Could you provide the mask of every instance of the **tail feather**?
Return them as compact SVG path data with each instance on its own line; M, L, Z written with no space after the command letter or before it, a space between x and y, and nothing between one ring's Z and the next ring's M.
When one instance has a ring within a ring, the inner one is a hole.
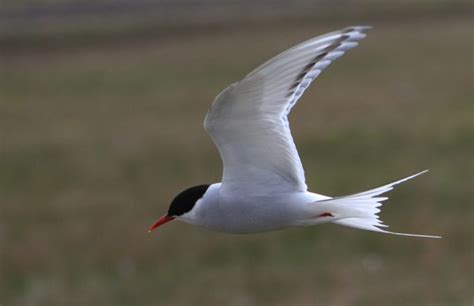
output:
M441 238L440 236L424 235L402 233L387 231L379 227L388 227L379 218L378 214L381 210L378 207L382 206L382 202L388 199L388 197L378 197L382 194L394 189L394 186L411 179L428 171L426 170L380 187L351 195L332 198L315 202L322 211L328 211L334 219L333 223L345 226L366 230L390 234L408 236L430 238Z

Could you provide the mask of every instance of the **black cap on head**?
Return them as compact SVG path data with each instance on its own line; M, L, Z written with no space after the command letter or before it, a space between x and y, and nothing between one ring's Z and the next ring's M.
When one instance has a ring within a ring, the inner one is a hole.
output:
M189 188L183 191L176 196L171 203L167 215L170 216L179 216L192 210L192 209L198 200L201 199L209 187L210 185L204 184L206 185L200 185Z

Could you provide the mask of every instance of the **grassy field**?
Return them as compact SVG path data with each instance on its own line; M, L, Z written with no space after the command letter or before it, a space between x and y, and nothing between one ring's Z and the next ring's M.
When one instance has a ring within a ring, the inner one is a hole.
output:
M254 235L238 236L213 233L176 222L148 235L145 230L165 211L176 192L195 184L220 181L221 164L217 151L201 127L205 113L216 94L231 82L239 79L267 58L301 40L353 23L321 24L308 22L227 29L215 32L200 31L167 39L65 48L26 50L2 58L0 73L0 305L468 305L473 305L473 225L472 186L473 156L472 21L467 18L430 18L384 22L379 20L366 40L326 70L306 93L290 118L311 191L336 196L368 189L424 169L432 171L394 191L381 216L396 231L443 235L442 241L388 236L330 225Z

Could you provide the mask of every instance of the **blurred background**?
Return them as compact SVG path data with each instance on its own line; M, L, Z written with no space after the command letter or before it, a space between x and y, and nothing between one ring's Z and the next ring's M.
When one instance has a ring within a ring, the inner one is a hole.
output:
M408 1L318 1L116 0L1 0L0 11L0 305L437 305L472 305L473 301L473 118L473 32L471 1L426 0ZM381 216L395 231L442 235L441 241L382 235L330 225L243 236L215 233L174 221L149 235L145 231L166 209L176 193L189 186L220 181L221 161L215 148L202 128L203 117L216 94L270 57L303 40L356 23L375 26L366 39L327 69L303 96L290 118L311 191L329 195L349 194L372 188L424 169L431 172L394 190Z

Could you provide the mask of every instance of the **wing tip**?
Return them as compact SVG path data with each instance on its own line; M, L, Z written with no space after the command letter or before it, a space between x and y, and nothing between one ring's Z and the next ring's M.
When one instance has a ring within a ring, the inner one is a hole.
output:
M374 28L372 27L374 26L366 25L355 25L357 26L352 26L348 27L348 29L352 29L357 31L364 32L368 31Z

